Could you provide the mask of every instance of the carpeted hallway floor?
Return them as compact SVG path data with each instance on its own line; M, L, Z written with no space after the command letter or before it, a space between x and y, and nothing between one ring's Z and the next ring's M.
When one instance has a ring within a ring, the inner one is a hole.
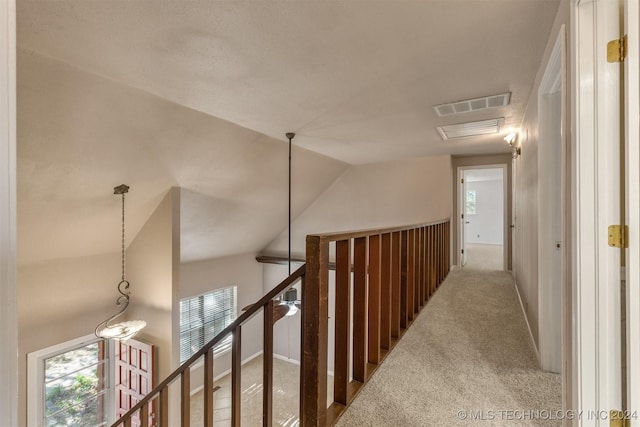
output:
M492 270L504 270L503 265L503 245L471 243L467 243L465 249L467 254L464 268L469 269Z
M453 269L446 280L368 384L339 421L338 426L494 426L561 425L561 421L549 420L561 407L561 390L560 375L542 372L538 367L534 352L510 274L505 272L465 269Z
M561 392L560 375L540 372L511 277L507 272L465 269L453 270L401 340L339 421L338 426L420 427L461 426L560 426L561 421L544 420L561 409ZM290 427L298 426L299 367L276 359L274 367L274 425ZM260 356L242 367L242 426L261 425L262 383L262 364ZM230 379L226 377L215 383L221 387L215 394L214 425L230 426ZM202 426L202 392L192 396L192 426ZM329 384L329 395L333 387Z

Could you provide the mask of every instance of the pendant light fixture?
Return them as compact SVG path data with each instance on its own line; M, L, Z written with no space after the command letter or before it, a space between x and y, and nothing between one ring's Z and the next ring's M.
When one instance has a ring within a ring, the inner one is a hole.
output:
M127 310L130 299L130 293L129 289L130 285L125 276L125 194L128 193L129 186L123 184L114 188L114 194L122 196L122 230L121 261L122 271L121 280L116 288L120 294L116 301L116 306L122 306L119 312L99 324L95 329L95 334L98 338L113 339L120 341L125 341L137 334L142 329L146 326L146 322L141 320L126 321L113 324L113 321L120 316Z
M291 205L292 195L292 140L295 136L295 133L285 133L289 143L288 152L289 153L288 158L288 275L291 276L291 265L292 261L291 252L291 213L292 209ZM292 287L284 293L280 304L288 306L288 310L285 316L292 316L296 314L301 306L300 301L297 300L297 288Z

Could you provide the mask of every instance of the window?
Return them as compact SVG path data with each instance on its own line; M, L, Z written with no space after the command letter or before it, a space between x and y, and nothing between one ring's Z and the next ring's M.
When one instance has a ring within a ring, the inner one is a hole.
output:
M29 354L28 361L30 391L29 398L29 426L61 427L66 426L80 427L89 426L93 427L107 425L109 418L109 388L108 371L109 361L106 341L93 338L76 340Z
M468 190L466 194L466 214L476 214L476 191L474 190Z
M232 286L195 297L187 298L180 301L180 363L184 362L236 319L236 287ZM227 339L217 345L216 351L223 351L230 348L232 340L231 334Z

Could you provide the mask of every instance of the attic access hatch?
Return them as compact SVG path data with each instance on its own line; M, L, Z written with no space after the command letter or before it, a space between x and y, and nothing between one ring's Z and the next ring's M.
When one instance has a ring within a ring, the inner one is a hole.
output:
M493 119L457 124L444 126L440 126L436 128L445 142L447 140L461 138L499 133L504 123L505 119L502 117Z

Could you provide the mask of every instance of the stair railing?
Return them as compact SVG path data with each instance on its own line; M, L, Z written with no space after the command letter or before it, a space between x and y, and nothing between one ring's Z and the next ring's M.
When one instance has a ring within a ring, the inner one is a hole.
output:
M450 223L449 219L422 224L382 229L310 235L306 239L306 263L250 307L232 323L178 368L111 426L169 427L170 386L180 379L180 426L190 426L190 369L204 358L204 427L213 426L214 347L229 336L233 335L231 379L231 426L238 427L241 421L241 340L242 326L262 309L264 318L263 393L263 426L272 427L273 411L273 326L278 317L274 307L274 299L301 280L302 300L300 392L300 422L302 426L329 426L334 424L398 341L447 275L450 267ZM332 403L327 405L329 286L329 270L335 270L334 386Z
M240 316L185 362L111 426L169 427L170 386L180 378L180 425L187 427L191 425L190 396L190 369L204 358L204 397L203 410L204 426L212 426L214 417L214 399L213 395L214 369L214 347L230 335L233 336L232 346L231 379L231 426L239 426L241 418L241 339L242 326L262 309L264 318L263 326L264 342L263 369L263 426L272 426L273 339L274 299L302 279L304 284L305 270L304 264L240 315Z

